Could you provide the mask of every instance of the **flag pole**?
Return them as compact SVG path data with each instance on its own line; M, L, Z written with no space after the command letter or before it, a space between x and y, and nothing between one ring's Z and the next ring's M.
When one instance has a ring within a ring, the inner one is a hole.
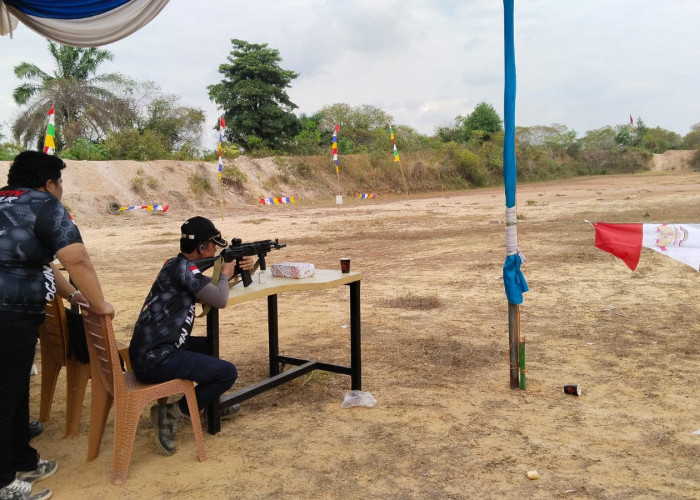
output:
M398 163L402 177L404 185L406 196L407 201L408 199L408 191L406 179L403 171L398 152L392 126L391 118L389 116L388 121L389 129L390 133L390 137L393 145L393 152L394 162Z
M506 204L505 218L506 240L506 260L503 267L503 278L508 304L508 310L510 374L510 389L525 389L525 339L520 332L520 305L523 301L523 293L528 291L528 287L520 268L523 257L518 248L517 229L516 196L515 118L516 78L514 42L514 0L503 0L504 12L504 55L505 69L504 114L503 170Z
M223 134L224 136L225 125L224 116L220 117L219 130L219 134L218 151L219 155L218 172L218 180L220 191L221 220L224 221L224 195L222 179L223 165L222 150Z
M340 195L339 171L338 154L338 138L337 138L339 130L339 124L335 123L334 130L332 138L332 147L331 145L332 159L335 167L335 171L337 179L337 194Z

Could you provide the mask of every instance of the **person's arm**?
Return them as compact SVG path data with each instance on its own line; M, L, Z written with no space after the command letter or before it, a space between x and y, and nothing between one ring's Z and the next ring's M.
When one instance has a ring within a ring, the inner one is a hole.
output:
M52 262L49 266L52 268L55 279L57 294L67 300L71 305L75 304L89 306L89 304L86 299L78 289L67 279L64 276Z
M225 307L227 302L229 293L228 280L224 279L224 275L222 272L222 279L219 280L216 285L209 283L197 292L195 296L198 302L209 305L214 308L221 309Z
M91 310L99 314L108 314L113 317L114 315L114 309L111 304L105 301L95 270L85 247L83 243L73 243L62 248L56 252L56 256L67 271L75 285L80 291L89 304Z

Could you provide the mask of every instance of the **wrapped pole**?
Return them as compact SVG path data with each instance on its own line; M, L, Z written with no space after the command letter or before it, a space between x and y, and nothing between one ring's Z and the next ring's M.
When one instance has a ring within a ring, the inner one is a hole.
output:
M504 50L505 72L504 107L504 121L503 172L506 203L505 218L506 240L506 260L503 267L503 277L506 294L508 300L509 328L510 388L515 389L520 387L519 370L521 360L519 353L520 342L519 307L523 300L522 294L529 289L520 270L520 265L523 259L518 247L517 235L516 192L515 124L516 71L515 66L514 35L514 0L503 0L504 12ZM523 364L524 362L524 345L523 347Z

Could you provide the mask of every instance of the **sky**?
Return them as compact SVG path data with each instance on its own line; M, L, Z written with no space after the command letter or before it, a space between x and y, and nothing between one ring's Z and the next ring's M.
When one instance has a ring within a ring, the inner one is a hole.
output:
M115 57L100 67L102 72L118 72L139 81L154 81L164 93L181 95L180 104L204 109L207 117L202 144L213 148L218 137L213 128L221 111L208 98L207 85L220 82L219 65L227 62L234 38L253 43L264 43L280 52L282 67L300 74L287 91L298 113L313 114L329 104L372 105L386 111L397 125L407 125L424 134L432 134L441 126L452 125L457 115L467 116L479 102L488 102L503 117L504 66L503 47L503 4L497 0L273 0L252 2L239 0L172 0L153 21L127 38L105 46ZM661 127L685 136L700 119L700 29L700 1L694 0L516 0L514 21L517 82L516 126L563 124L581 137L589 130L628 123L630 115L652 127ZM21 109L12 101L12 90L20 84L12 68L25 60L53 73L54 68L45 39L20 23L12 36L0 36L0 126L9 136L9 124Z

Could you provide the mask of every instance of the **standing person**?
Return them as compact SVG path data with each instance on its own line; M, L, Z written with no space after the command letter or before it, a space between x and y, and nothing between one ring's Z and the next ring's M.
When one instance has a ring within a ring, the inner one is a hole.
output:
M98 279L77 227L60 201L63 193L61 171L67 166L60 158L39 152L25 151L16 156L10 167L6 187L0 188L0 338L2 345L0 352L0 499L46 499L52 495L48 489L32 495L32 483L54 475L58 467L55 461L41 459L35 449L30 446L29 411L30 370L33 363L39 327L44 320L46 303L57 294L74 303L88 305L96 312L113 315L115 310L104 299ZM76 286L72 285L51 263L56 257L68 272Z
M210 278L203 275L193 261L197 259L214 257L218 247L224 248L228 245L210 220L196 215L181 225L180 254L166 261L156 278L146 299L134 328L129 350L130 360L137 378L146 383L157 383L180 378L194 381L197 385L195 390L199 410L204 409L232 386L237 378L237 370L234 364L208 354L206 337L190 336L195 318L195 303L199 302L217 308L225 308L229 292L228 282L234 275L235 261L224 263L221 268L221 277L215 286ZM171 455L176 452L175 433L181 420L190 415L186 400L184 396L177 402L152 406L151 417L156 429L155 437L156 445L162 453ZM245 257L238 262L243 270L251 270L254 265L253 257ZM229 418L240 409L240 405L233 405L222 411L222 418Z

